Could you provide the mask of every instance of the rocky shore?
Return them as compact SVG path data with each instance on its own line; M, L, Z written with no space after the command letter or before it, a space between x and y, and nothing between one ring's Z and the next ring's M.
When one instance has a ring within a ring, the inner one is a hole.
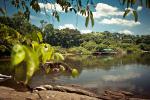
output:
M29 91L23 91L25 92L15 90L15 89L9 87L1 86L0 87L0 100L150 100L150 99L136 98L135 98L134 94L131 93L126 91L116 91L106 90L103 95L98 95L94 93L87 89L85 89L79 86L70 85L66 86L60 85L62 86L58 85L54 86L50 85L42 85L37 87L36 87Z

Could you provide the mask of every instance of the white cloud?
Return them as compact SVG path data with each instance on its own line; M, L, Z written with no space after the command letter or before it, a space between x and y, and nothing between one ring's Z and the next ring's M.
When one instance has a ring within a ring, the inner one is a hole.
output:
M124 12L120 11L119 10L117 7L114 7L107 4L102 3L98 3L96 6L95 10L97 11L93 12L93 13L94 18L106 17L111 16L119 16L123 15Z
M40 20L39 17L32 15L29 17L33 20Z
M136 22L132 20L128 20L119 18L113 18L109 19L104 19L100 22L99 23L113 25L119 25L132 27L135 26L140 25L140 22Z
M84 33L91 33L93 31L91 30L82 30L79 32Z
M127 74L117 75L107 75L103 76L103 79L106 81L114 81L112 82L120 81L124 81L130 79L137 78L141 76L141 74L133 72L131 72Z
M43 8L45 7L47 11L48 10L55 10L56 8L56 11L63 12L63 11L60 5L56 3L55 4L49 3L45 4L43 3L39 3L40 7Z
M121 30L123 31L119 31L119 33L124 34L126 34L133 35L134 33L128 30Z
M74 25L72 24L65 24L64 26L60 26L57 28L62 29L68 28L71 29L76 29Z
M142 6L138 6L137 9L137 11L140 11L144 8Z

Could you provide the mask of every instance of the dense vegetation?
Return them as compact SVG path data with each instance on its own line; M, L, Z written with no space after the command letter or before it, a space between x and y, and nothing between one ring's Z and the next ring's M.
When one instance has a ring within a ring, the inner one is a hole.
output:
M98 51L102 51L104 49L112 49L119 52L126 51L136 52L139 51L143 50L144 51L149 51L150 49L150 42L149 40L150 36L148 35L144 36L143 34L142 36L136 35L138 36L133 35L129 35L117 33L111 33L107 31L103 32L94 32L86 34L82 34L77 30L67 29L57 30L59 29L55 30L54 29L53 33L48 33L46 39L46 41L54 46L60 46L64 48L69 48L68 51L75 51L74 49L76 49L76 51L80 51L82 52L78 52L78 53L90 51L94 52Z
M9 0L10 2L6 1L8 0L3 0L4 7L0 7L0 14L7 15L7 4L10 4L18 9L24 9L21 12L25 17L28 21L30 18L30 13L31 9L35 11L37 13L41 11L41 9L39 3L54 3L52 4L56 3L60 5L63 11L67 13L67 12L74 11L76 15L78 13L79 13L84 16L86 16L85 26L87 27L90 21L91 23L91 25L94 26L94 20L92 10L93 12L93 8L95 8L96 2L95 4L94 0ZM141 6L148 8L150 8L150 4L149 0L118 0L122 6L125 6L125 10L123 16L125 19L126 15L127 15L131 13L134 17L135 21L138 21L138 14L136 10L135 9L135 5ZM52 9L52 16L56 18L58 22L60 20L59 16L59 12L56 10L56 6L55 6L53 11ZM46 14L48 17L48 13L46 7L44 7L45 16Z
M139 36L116 33L111 33L107 31L103 32L94 32L86 34L81 34L80 31L72 29L68 29L68 28L60 30L59 29L55 29L54 30L53 25L49 24L43 25L46 27L39 28L34 25L30 24L23 16L19 16L19 14L16 14L12 17L0 17L0 35L1 33L0 40L0 50L1 54L8 55L10 54L11 49L14 44L18 43L30 45L32 41L45 42L50 44L50 45L54 46L54 48L62 53L76 53L89 54L92 52L96 52L101 51L104 49L113 49L113 50L121 53L126 51L133 52L140 52L141 50L146 51L150 51L150 35L143 35ZM41 33L44 40L40 41L38 37Z

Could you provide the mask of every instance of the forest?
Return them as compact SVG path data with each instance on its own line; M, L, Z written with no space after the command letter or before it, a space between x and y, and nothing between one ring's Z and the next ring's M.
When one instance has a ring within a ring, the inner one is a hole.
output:
M42 36L42 41L51 45L57 50L62 53L85 54L90 54L93 52L98 52L103 50L104 49L112 49L120 53L125 52L129 52L131 51L133 53L137 52L150 51L150 35L134 35L117 33L112 33L108 31L100 32L93 32L85 34L79 33L81 32L76 29L69 29L69 28L58 30L60 29L54 29L53 25L51 24L46 24L42 23L42 22L45 22L42 20L40 21L41 23L41 27L40 28L34 25L33 25L22 16L21 17L21 13L16 13L18 14L15 14L11 17L0 17L0 36L0 54L5 56L6 55L10 56L11 50L14 44L18 43L23 44L29 44L33 41L40 41L38 35L39 32Z

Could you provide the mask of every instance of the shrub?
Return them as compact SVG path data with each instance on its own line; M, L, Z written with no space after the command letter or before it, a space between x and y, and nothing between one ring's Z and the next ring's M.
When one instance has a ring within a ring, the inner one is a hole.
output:
M73 47L68 49L69 54L70 53L77 54L91 54L91 52L86 49L85 48L80 46L81 47Z

